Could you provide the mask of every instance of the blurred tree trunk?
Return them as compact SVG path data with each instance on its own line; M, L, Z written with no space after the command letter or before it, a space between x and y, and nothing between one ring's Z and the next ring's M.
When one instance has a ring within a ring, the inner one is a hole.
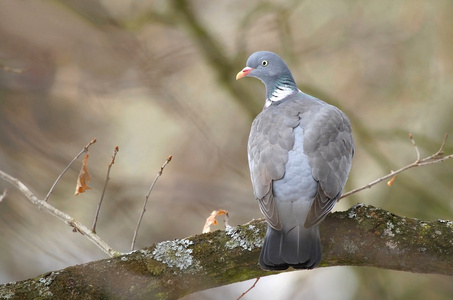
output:
M28 280L0 285L0 297L7 299L176 299L194 292L276 273L261 270L257 263L261 245L265 234L266 223L262 220L255 220L248 224L229 229L190 237L186 239L162 242L145 249L118 257L70 267L63 270L51 272ZM344 212L337 212L329 215L321 226L323 257L321 267L334 266L369 266L420 273L429 273L453 275L453 222L440 220L436 221L423 221L398 216L378 208L359 204Z

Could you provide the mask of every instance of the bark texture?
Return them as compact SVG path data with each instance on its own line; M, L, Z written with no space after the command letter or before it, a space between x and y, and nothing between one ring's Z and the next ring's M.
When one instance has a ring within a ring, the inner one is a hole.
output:
M0 299L176 299L193 292L276 273L261 270L257 263L265 232L266 223L262 220L255 220L247 224L221 231L198 235L184 239L158 243L150 247L117 257L69 267L63 270L50 272L28 280L0 285ZM431 273L453 275L453 222L441 220L433 221L425 221L399 216L378 208L358 204L347 211L330 214L321 225L323 257L320 267L335 266L368 266L421 273Z

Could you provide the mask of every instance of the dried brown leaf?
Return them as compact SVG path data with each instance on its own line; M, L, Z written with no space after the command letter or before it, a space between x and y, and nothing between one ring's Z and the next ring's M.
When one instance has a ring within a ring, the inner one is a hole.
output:
M80 171L78 178L75 192L75 196L79 195L79 194L84 192L89 189L91 189L92 188L87 185L87 182L91 180L91 177L88 170L88 165L87 161L89 156L88 152L84 158L81 170Z
M214 210L211 214L206 220L202 233L207 233L211 231L210 225L217 225L218 223L216 217L221 215L225 215L225 224L228 225L228 211L220 209L221 210Z
M396 175L392 177L387 183L387 184L390 188L393 184L396 178Z

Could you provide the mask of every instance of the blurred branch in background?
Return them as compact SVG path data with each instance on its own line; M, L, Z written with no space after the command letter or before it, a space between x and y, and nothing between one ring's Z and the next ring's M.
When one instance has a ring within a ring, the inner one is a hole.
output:
M235 84L235 78L231 75L236 73L244 66L240 67L227 57L222 49L223 48L215 37L209 33L207 27L202 25L192 10L191 4L185 0L171 0L172 4L176 12L180 15L183 22L181 26L189 31L200 50L203 55L214 69L219 81L223 88L227 89L232 95L234 100L236 100L245 110L249 115L250 119L253 119L260 111L253 100L254 98L248 89L244 89L242 85Z
M2 194L0 196L0 202L4 200L2 199L5 199L7 195L7 189L4 189Z

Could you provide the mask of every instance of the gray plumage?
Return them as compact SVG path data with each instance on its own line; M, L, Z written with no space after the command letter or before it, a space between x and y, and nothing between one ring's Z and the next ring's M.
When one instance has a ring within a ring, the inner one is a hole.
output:
M319 225L334 206L341 194L349 173L354 152L354 146L349 118L337 108L302 92L298 88L288 68L282 59L272 52L262 51L251 55L247 62L247 66L238 74L237 79L247 76L256 77L266 85L266 106L253 122L248 143L248 159L255 198L268 223L268 227L259 262L263 269L272 270L283 270L291 266L295 268L310 269L316 267L321 259L321 248L319 230Z

